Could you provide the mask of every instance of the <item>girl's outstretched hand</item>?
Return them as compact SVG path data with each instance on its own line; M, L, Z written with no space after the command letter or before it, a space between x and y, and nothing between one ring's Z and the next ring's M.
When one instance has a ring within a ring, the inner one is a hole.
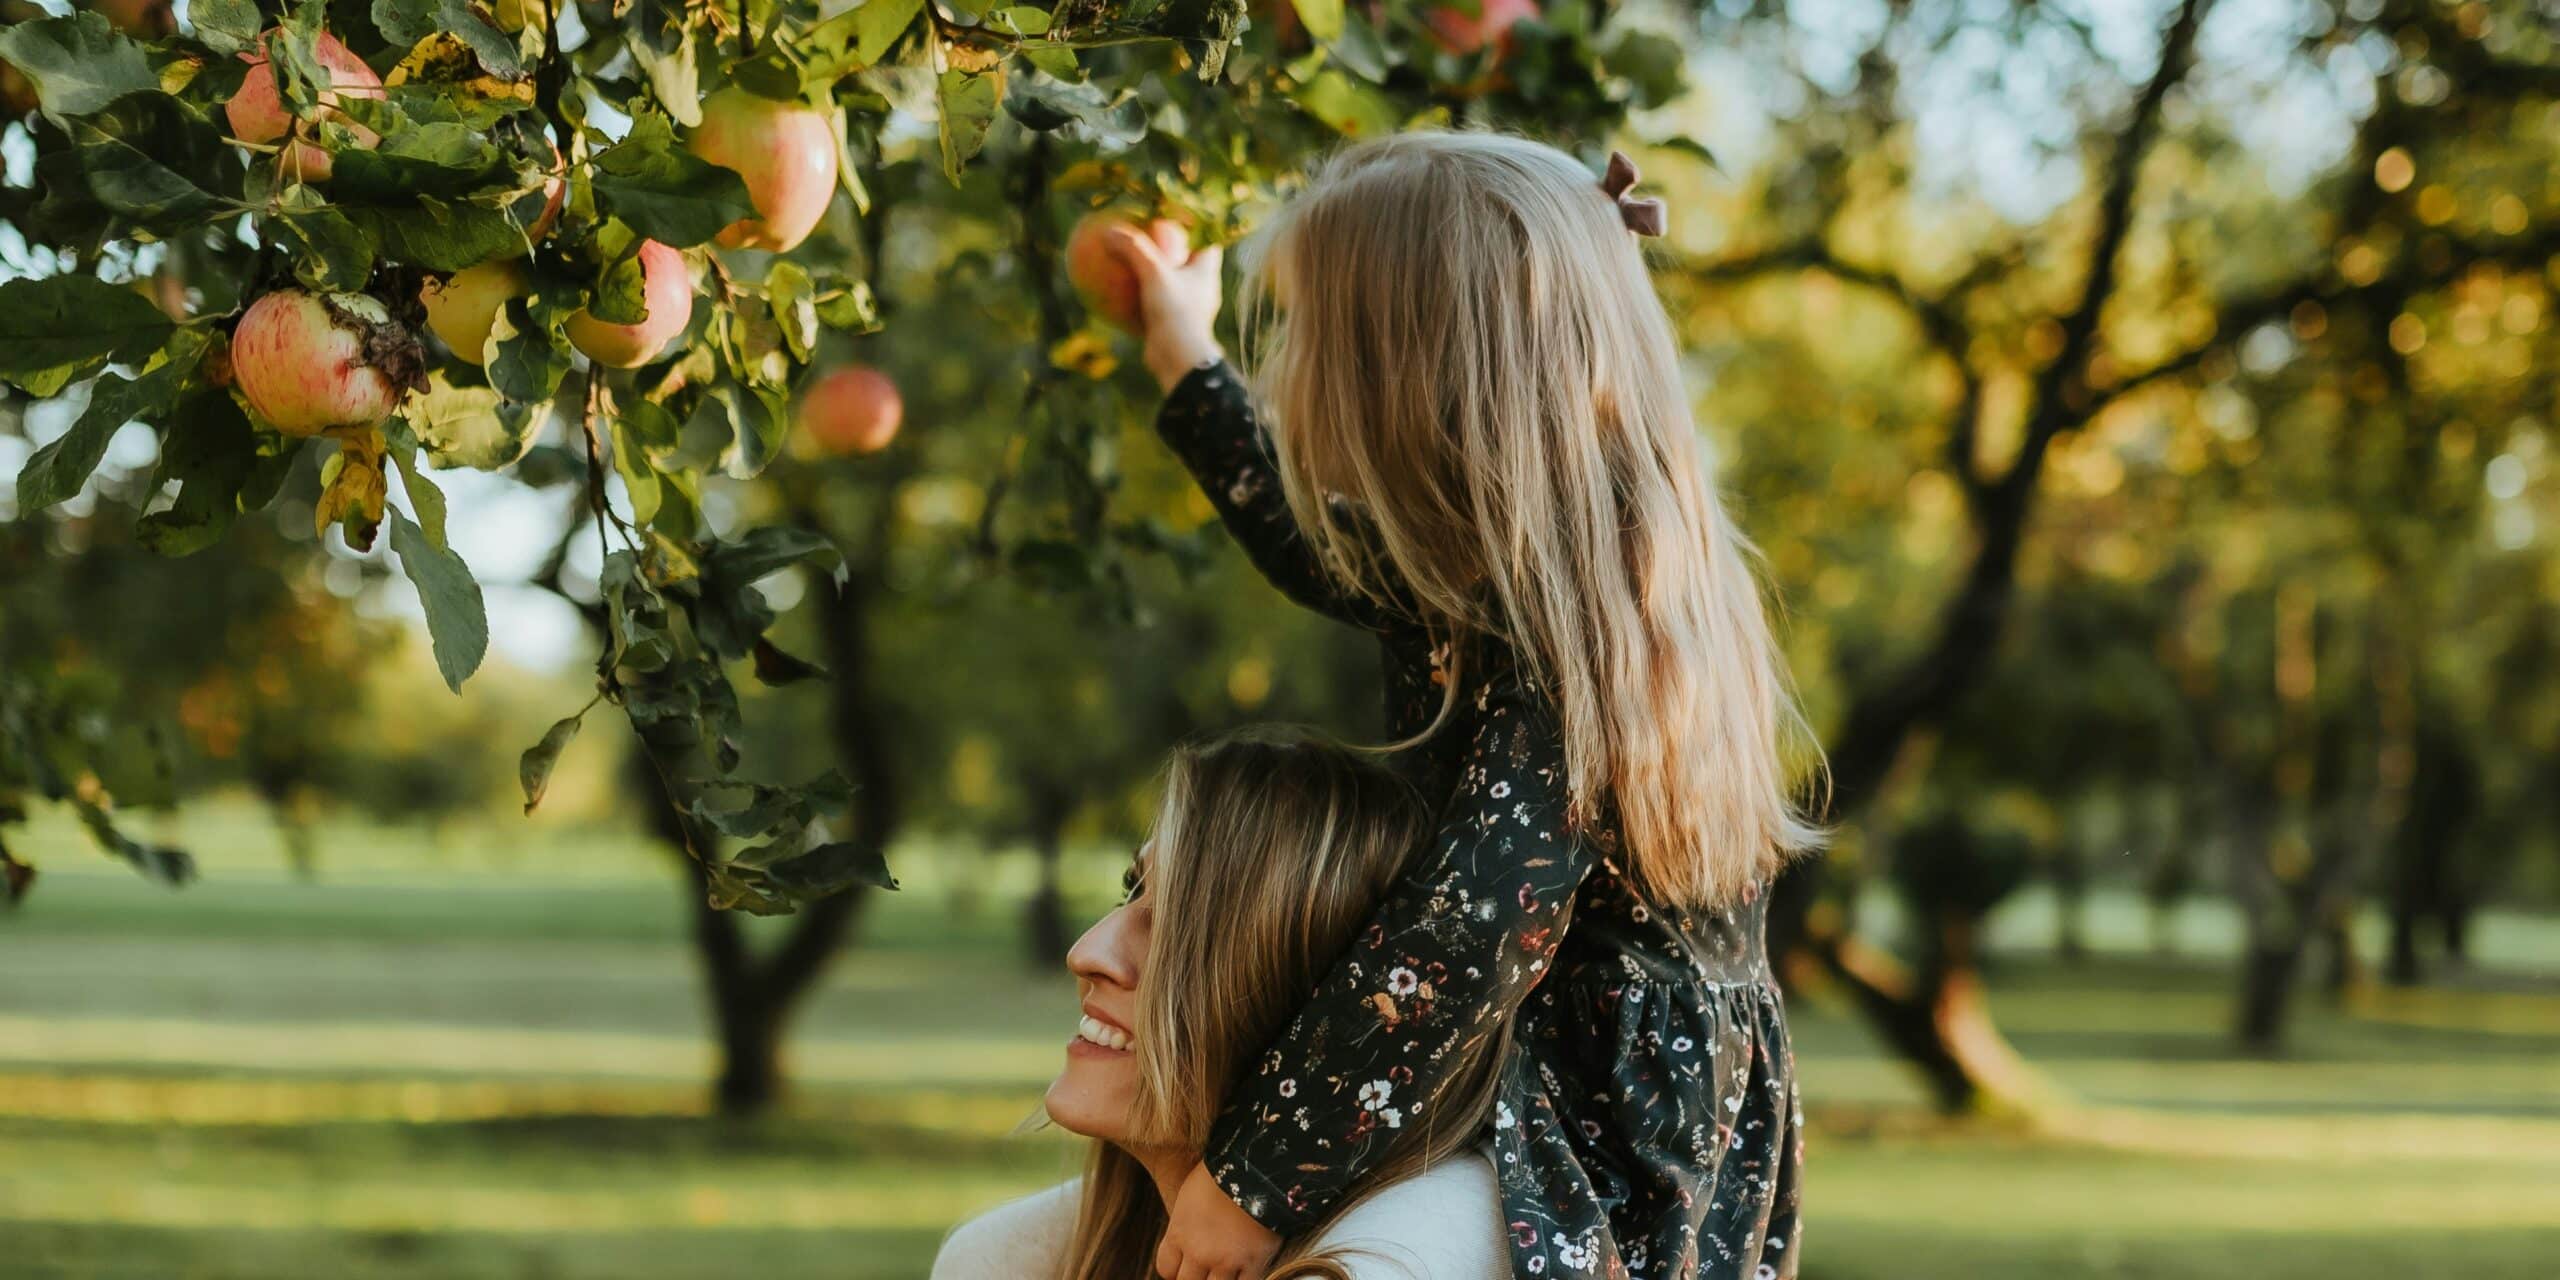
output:
M1204 1165L1195 1165L1179 1190L1170 1211L1170 1221L1156 1255L1155 1273L1163 1280L1260 1280L1282 1241L1239 1208L1217 1184Z
M1126 263L1138 282L1145 363L1168 392L1191 370L1222 355L1212 328L1221 304L1222 250L1214 246L1193 252L1181 224L1159 218L1143 234L1128 225L1107 230L1105 244Z

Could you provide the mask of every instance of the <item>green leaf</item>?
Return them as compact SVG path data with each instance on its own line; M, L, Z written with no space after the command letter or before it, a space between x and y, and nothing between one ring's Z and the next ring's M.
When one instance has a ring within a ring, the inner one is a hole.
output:
M415 587L425 614L436 664L448 687L456 692L484 659L489 637L485 606L480 587L466 563L452 551L434 545L406 514L393 507L387 514L390 527L390 546Z
M642 114L622 141L594 156L592 188L600 209L622 220L642 235L679 248L706 243L732 223L754 214L751 198L737 172L711 164L681 148L664 116Z
M829 678L829 673L824 667L781 649L766 638L759 637L751 651L754 672L760 683L772 687L779 687L814 679Z
M163 439L160 460L151 482L155 492L174 482L182 486L170 507L141 517L136 526L137 542L152 553L173 557L190 555L216 543L238 514L241 492L258 461L256 433L230 394L210 388L181 402Z
M796 896L815 897L828 895L859 885L889 890L899 888L880 849L863 844L836 841L765 867L765 876L771 883Z
M1001 101L1003 76L1000 68L984 72L944 71L938 79L939 130L944 173L957 186L963 167L983 146Z
M814 283L807 269L787 258L776 258L765 280L767 301L772 317L795 361L805 364L810 360L819 330L819 320L814 299Z
M0 377L24 385L27 378L70 366L133 358L161 344L176 328L167 315L131 287L112 285L88 276L65 275L36 280L19 279L0 283Z
M523 63L513 37L501 31L475 13L466 0L372 0L371 17L386 38L401 46L411 46L437 32L454 35L470 46L485 70L503 80L514 81L524 78Z
M440 373L430 375L427 389L408 400L402 412L427 460L439 467L461 466L484 471L498 470L520 460L530 447L547 412L547 404L528 405L509 401L496 389L489 387L455 387Z
M878 64L898 38L911 28L923 10L923 0L867 0L858 7L811 28L801 42L809 54L808 77L822 84Z
M1394 131L1400 121L1388 101L1375 90L1329 67L1289 94L1291 101L1343 135L1356 138L1378 137Z
M1014 6L989 12L984 20L990 28L1010 34L1036 37L1047 33L1051 22L1050 14L1042 9L1030 6Z
M656 97L677 123L691 128L700 124L699 77L695 42L689 38L689 29L668 30L658 29L645 34L636 33L625 40L625 46L641 66Z
M196 367L194 357L202 351L202 337L191 333L173 341L173 358L129 380L110 373L96 380L88 404L71 429L39 449L26 461L18 477L17 496L20 510L32 514L76 495L98 464L113 434L126 423L161 413L171 405Z
M596 319L607 323L627 325L642 323L647 317L644 270L638 256L639 241L635 240L629 250L618 257L604 269L589 297L587 309Z
M435 271L458 271L492 258L521 252L525 234L503 209L473 202L447 202L423 197L409 207L346 203L338 209L373 240L382 258Z
M321 206L284 210L267 224L278 240L294 254L296 278L310 287L321 291L342 292L362 289L373 271L373 247L370 239L356 224L332 207Z
M627 419L618 416L613 423L613 466L625 483L635 523L646 524L653 520L659 508L661 489L658 472L643 450L636 430Z
M386 426L387 451L401 474L404 488L422 531L430 543L439 548L447 548L447 500L441 488L422 472L418 458L420 448L418 439L409 423L396 415Z
M336 158L329 186L334 196L343 200L398 204L420 196L459 197L483 190L513 174L505 156L481 134L458 122L415 125L386 135L376 148L346 150Z
M552 326L534 319L525 299L512 299L500 310L492 337L494 353L485 367L491 385L509 399L530 403L549 401L571 366L567 347Z
M732 425L732 443L722 459L726 472L735 479L749 479L760 473L778 453L788 426L788 413L778 394L767 388L725 384L713 392Z
M831 569L843 563L840 551L826 537L809 530L777 525L756 527L732 541L715 545L701 560L705 577L715 577L746 586L776 571L801 563Z
M143 46L117 32L103 15L93 11L71 17L42 19L0 27L0 59L9 62L36 87L43 111L59 119L94 113L126 94L159 90L160 82L148 63Z
M209 187L229 189L237 183L228 152L213 129L190 117L177 99L157 92L126 95L106 110L71 126L79 163L91 194L105 207L156 233L174 232L243 206L215 194Z
M192 0L189 13L198 38L219 54L235 54L253 47L263 24L255 0Z
M548 783L560 756L581 728L584 710L575 715L561 719L548 729L539 742L521 755L519 765L519 779L525 798L523 812L529 815L537 808L547 791Z
M1290 0L1304 29L1315 41L1329 43L1340 38L1344 21L1344 8L1342 0Z

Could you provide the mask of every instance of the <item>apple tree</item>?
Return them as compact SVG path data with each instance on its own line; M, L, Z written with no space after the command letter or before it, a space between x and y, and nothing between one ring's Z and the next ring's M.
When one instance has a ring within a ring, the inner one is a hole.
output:
M1430 6L1226 0L1061 0L1051 8L921 0L564 3L544 0L192 0L188 5L0 1L0 77L9 178L0 184L0 382L21 405L59 401L68 427L36 444L17 473L13 519L39 522L82 499L119 431L139 423L156 446L132 538L165 556L201 555L279 500L308 501L314 542L394 557L416 590L440 673L458 691L490 640L478 576L448 542L444 476L468 467L576 497L572 535L597 543L595 694L523 754L527 806L590 714L610 703L640 739L712 906L778 914L888 875L878 839L837 843L821 833L853 803L841 774L767 776L746 767L740 676L782 685L825 671L782 647L760 581L790 568L865 590L840 548L849 513L815 499L844 471L884 504L922 464L880 461L905 405L887 375L846 379L854 358L894 371L925 347L958 351L988 399L929 463L967 474L979 499L961 577L994 571L1136 616L1128 559L1165 549L1158 520L1120 507L1112 438L1146 398L1064 282L1064 229L1091 212L1173 218L1204 243L1232 238L1325 146L1418 122L1526 127L1593 152L1680 87L1680 44L1611 4L1480 0ZM35 670L8 675L11 706L47 696ZM68 799L65 787L0 776L0 791Z

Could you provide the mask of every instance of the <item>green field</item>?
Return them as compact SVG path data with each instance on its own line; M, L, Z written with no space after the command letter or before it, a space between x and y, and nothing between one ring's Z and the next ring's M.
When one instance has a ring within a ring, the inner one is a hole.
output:
M709 1055L672 875L622 835L549 823L457 831L438 848L413 833L333 828L326 876L309 885L282 874L255 815L214 807L188 820L210 878L175 895L137 882L45 828L31 845L48 872L34 900L0 927L0 1273L13 1277L916 1277L953 1219L1063 1173L1073 1153L1053 1134L1016 1135L1074 1015L1063 977L1030 974L1015 956L1011 905L1026 869L1013 860L918 847L898 860L910 890L882 901L810 1010L793 1059L800 1086L788 1114L742 1129L700 1115ZM2496 968L2449 991L2311 1003L2287 1061L2233 1059L2224 1040L2227 923L2204 910L2185 923L2194 960L2140 959L2136 914L2108 903L2097 936L2125 946L2081 970L2016 953L1995 977L2003 1025L2084 1108L2038 1133L1933 1120L1855 1026L1811 999L1793 1010L1813 1120L1807 1274L1816 1277L2548 1277L2560 1249L2560 923L2510 915L2489 921L2482 946ZM2002 922L2012 950L2036 946L2044 929L2031 902Z

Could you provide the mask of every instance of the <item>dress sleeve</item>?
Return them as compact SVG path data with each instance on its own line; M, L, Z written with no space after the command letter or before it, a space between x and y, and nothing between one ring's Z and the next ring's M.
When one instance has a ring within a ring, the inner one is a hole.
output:
M1298 525L1282 491L1269 437L1255 414L1241 377L1222 360L1197 367L1172 389L1158 415L1158 432L1203 490L1228 531L1266 579L1291 600L1337 620L1374 630L1383 630L1389 621L1377 608L1347 591L1328 573Z
M1559 724L1553 705L1507 672L1488 674L1473 696L1475 730L1435 835L1284 1031L1236 1081L1210 1136L1203 1163L1241 1208L1284 1238L1298 1234L1374 1167L1388 1134L1423 1119L1474 1049L1498 1030L1545 973L1565 928L1569 906L1590 865L1584 843L1567 830L1568 789Z

